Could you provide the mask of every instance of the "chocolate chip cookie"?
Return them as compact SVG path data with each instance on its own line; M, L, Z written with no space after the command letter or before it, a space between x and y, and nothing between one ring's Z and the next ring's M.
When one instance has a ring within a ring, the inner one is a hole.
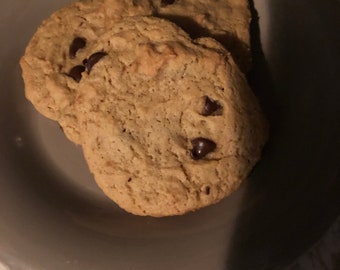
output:
M107 31L113 25L123 17L138 15L147 15L152 13L152 8L149 1L143 0L87 0L76 2L57 11L42 23L30 41L20 62L22 69L26 96L34 105L39 112L51 119L59 121L64 131L68 138L76 143L79 143L79 134L77 128L77 119L73 112L72 106L74 102L74 96L77 91L78 85L83 69L83 65L82 61L87 57L87 47L97 40L99 36Z
M178 215L218 202L237 188L246 177L260 157L267 135L267 127L259 106L243 75L229 53L216 41L210 38L191 39L184 31L174 24L162 19L151 17L131 17L120 21L88 48L86 59L83 64L77 95L74 103L75 113L77 115L83 150L90 169L99 185L106 195L127 211L139 215L161 216Z
M87 47L97 40L100 35L104 33L123 17L138 15L148 15L152 14L172 20L188 31L191 37L212 36L221 41L229 49L239 65L245 71L249 69L250 58L249 49L249 34L248 29L250 17L246 0L204 0L178 0L174 1L154 0L87 0L76 2L54 13L40 26L28 45L25 54L21 60L26 95L40 113L51 119L58 121L69 139L78 144L80 143L76 116L73 112L74 97L77 92L79 82L85 67L82 62L88 56Z

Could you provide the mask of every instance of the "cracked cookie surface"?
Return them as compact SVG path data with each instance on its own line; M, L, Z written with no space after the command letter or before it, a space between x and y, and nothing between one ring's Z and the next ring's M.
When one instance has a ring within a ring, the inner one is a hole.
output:
M89 48L89 54L101 52L106 54L95 65L90 72L83 73L75 103L75 112L79 120L79 127L84 155L97 182L106 195L127 211L139 215L163 216L183 214L217 202L235 190L246 177L260 157L262 148L267 137L266 124L257 101L247 84L246 80L228 52L215 40L208 38L193 40L181 29L168 21L151 17L134 17L125 19L115 25L110 31L99 38L97 43Z
M26 96L40 113L51 119L59 122L68 138L74 142L79 144L79 133L77 127L77 119L73 112L74 97L77 91L82 69L82 61L90 55L87 52L87 48L98 39L99 36L104 33L123 17L138 15L148 15L152 13L152 9L149 1L143 0L139 1L123 0L87 0L83 1L78 1L63 8L57 11L41 24L27 46L25 53L20 62L22 69L22 73L25 84L25 92ZM77 66L73 71L71 69Z
M170 19L189 32L192 37L211 36L221 41L232 54L241 68L245 71L249 69L250 57L249 46L249 27L250 15L247 0L178 0L174 1L154 0L87 0L76 2L56 12L43 22L34 35L28 45L25 54L21 59L26 97L31 101L38 111L50 119L57 120L70 140L78 144L80 143L77 121L77 117L73 112L74 97L77 93L78 85L84 71L83 60L89 56L87 48L118 21L122 18L137 15L152 15Z
M184 29L192 38L205 37L211 37L222 43L228 51L230 51L235 61L243 72L247 73L251 68L250 34L249 27L251 20L251 13L249 9L249 5L248 0L159 0L153 0L153 3L156 8L156 15L174 22Z

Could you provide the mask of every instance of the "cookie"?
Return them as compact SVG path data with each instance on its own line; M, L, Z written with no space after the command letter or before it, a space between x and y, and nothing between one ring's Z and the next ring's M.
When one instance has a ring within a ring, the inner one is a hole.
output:
M64 131L68 138L76 143L79 143L79 134L76 125L77 119L73 112L72 105L74 101L74 96L78 88L79 74L83 60L86 56L86 48L96 41L101 34L106 32L117 21L126 16L143 15L147 15L152 13L152 8L149 2L144 0L139 1L121 0L87 0L76 2L57 11L42 23L30 41L20 62L22 69L22 73L25 84L25 93L27 98L31 101L38 111L48 118L59 121ZM72 66L80 66L71 71Z
M170 20L177 24L190 34L192 38L196 38L205 36L212 37L222 43L231 53L235 61L243 72L247 73L251 67L250 35L249 28L251 17L248 0L153 0L153 3L156 8L156 15Z
M102 56L92 65L90 72L83 72L74 106L77 115L83 150L85 157L98 185L106 195L127 211L137 215L161 216L180 215L216 203L235 190L247 176L260 157L267 135L265 121L258 103L249 87L243 74L233 60L230 54L215 40L208 38L193 40L176 25L168 21L152 17L130 17L114 25L110 31L102 35L94 45L89 48L89 55L98 54Z
M79 134L77 126L77 118L73 111L74 96L77 92L79 77L84 68L82 62L87 55L87 47L97 40L99 36L107 31L119 20L124 17L138 15L153 15L167 18L174 21L189 32L193 37L204 36L212 36L221 41L232 53L238 63L244 71L248 70L250 61L249 46L249 34L248 29L250 17L246 0L213 0L200 1L194 0L178 0L174 1L156 0L87 0L74 3L52 14L39 28L29 43L20 63L22 68L26 95L40 113L51 119L58 121L69 139L78 144L80 143Z

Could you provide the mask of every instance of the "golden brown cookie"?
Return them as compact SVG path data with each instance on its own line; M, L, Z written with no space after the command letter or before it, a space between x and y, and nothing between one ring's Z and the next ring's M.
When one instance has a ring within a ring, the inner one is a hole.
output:
M247 0L178 0L174 1L148 0L87 0L76 2L56 12L43 22L34 35L28 45L25 54L21 60L26 95L40 113L51 119L58 121L69 139L78 144L80 143L77 125L77 118L73 111L74 98L76 94L81 73L84 69L82 61L88 56L87 47L96 41L100 35L104 33L122 18L137 15L148 15L152 14L172 20L189 32L192 37L212 36L221 41L231 52L236 61L244 71L248 71L250 62L249 43L249 26L250 16Z
M234 191L247 176L260 157L262 148L267 138L267 126L257 101L249 87L244 76L227 51L217 42L209 38L193 40L176 25L168 21L151 17L132 17L125 19L114 25L110 31L102 35L94 45L88 48L88 55L101 55L95 62L88 59L85 63L94 62L90 66L90 72L84 72L79 84L78 95L75 101L75 114L77 115L83 150L90 168L98 184L106 195L127 211L139 215L162 216L183 214L217 202Z
M38 111L48 118L59 121L64 131L68 138L76 143L79 143L79 134L77 128L77 119L73 112L73 107L74 97L77 91L82 62L86 58L87 54L86 48L96 41L100 35L104 33L123 17L138 15L147 15L152 13L152 9L148 1L144 0L139 1L123 0L87 0L76 2L57 11L41 24L27 46L25 53L20 62L22 69L22 73L25 84L25 93L27 98L31 101ZM79 66L72 70L73 66Z

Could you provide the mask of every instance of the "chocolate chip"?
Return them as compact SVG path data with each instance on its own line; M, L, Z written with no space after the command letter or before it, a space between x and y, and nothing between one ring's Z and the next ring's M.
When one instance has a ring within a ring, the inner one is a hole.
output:
M82 77L82 72L86 71L85 70L85 67L81 65L76 65L78 66L73 67L69 72L67 75L71 77L77 82L79 83Z
M107 53L105 52L98 52L93 54L87 59L83 60L83 64L84 64L86 68L88 73L90 73L94 65L103 57L107 55Z
M206 185L205 190L206 195L209 195L210 193L210 188L211 187L207 186Z
M210 140L205 138L199 137L200 138L196 138L191 141L193 148L191 151L191 155L192 159L197 160L204 158L207 154L215 150L216 146L216 143Z
M205 104L203 109L201 113L204 116L219 115L223 114L222 113L223 106L217 101L211 99L207 96L205 96Z
M168 5L172 5L175 1L176 0L161 0L161 7L164 7Z
M71 59L75 58L76 54L78 51L86 46L86 39L80 37L76 37L73 41L71 45L70 44L69 52L69 56Z

